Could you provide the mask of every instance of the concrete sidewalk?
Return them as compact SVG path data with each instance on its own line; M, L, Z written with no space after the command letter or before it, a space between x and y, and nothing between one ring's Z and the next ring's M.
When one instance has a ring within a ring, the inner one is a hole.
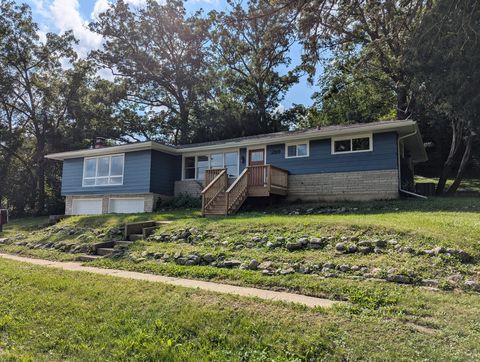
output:
M71 271L79 271L111 276L153 282L158 282L178 286L205 290L220 293L231 294L246 297L254 297L267 300L288 302L306 305L309 307L330 307L336 303L342 303L336 301L292 293L271 291L257 288L243 287L204 281L164 276L159 275L112 269L108 269L86 266L78 262L62 262L45 260L0 253L1 258L47 267Z

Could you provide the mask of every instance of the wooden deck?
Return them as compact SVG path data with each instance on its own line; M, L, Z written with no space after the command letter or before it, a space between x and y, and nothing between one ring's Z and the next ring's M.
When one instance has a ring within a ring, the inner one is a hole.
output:
M288 171L282 169L271 165L247 166L231 186L228 185L228 177L226 169L207 170L205 180L205 187L202 193L202 213L204 216L213 215L225 215L233 213L238 210L248 197L268 197L272 195L287 195L288 181Z

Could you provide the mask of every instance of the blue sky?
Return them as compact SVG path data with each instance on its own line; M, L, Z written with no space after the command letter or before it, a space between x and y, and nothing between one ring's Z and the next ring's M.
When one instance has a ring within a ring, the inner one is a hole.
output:
M72 30L79 41L77 48L77 52L82 56L86 56L89 50L100 47L102 40L98 35L91 32L87 29L86 24L95 18L95 14L105 10L108 5L109 0L25 0L20 2L24 2L30 5L32 9L34 19L39 25L41 34L45 34L48 32L63 32L67 30ZM315 89L308 84L304 76L299 83L293 86L287 94L282 102L283 108L289 108L293 103L308 105L312 104L311 96ZM226 10L227 6L225 0L187 0L186 5L187 10L192 12L201 8L207 12L211 10ZM292 67L298 64L300 60L301 48L297 43L291 51ZM141 6L146 0L125 0L133 6Z

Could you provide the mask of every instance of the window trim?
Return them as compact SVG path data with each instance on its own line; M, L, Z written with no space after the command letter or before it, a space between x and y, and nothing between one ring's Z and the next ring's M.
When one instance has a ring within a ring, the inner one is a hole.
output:
M121 154L102 155L91 157L84 157L83 162L82 187L108 187L123 186L124 182L125 166L125 153ZM96 176L98 164L98 158L109 157L109 175L100 177ZM114 184L104 184L96 185L98 184L90 185L85 185L85 179L92 179L96 181L99 178L106 178L108 179L112 177L122 177L122 182ZM117 175L111 176L111 161L112 157L116 157L118 156L122 156L123 165L122 170L122 175ZM93 177L85 177L86 171L86 160L96 159L96 163L95 176Z
M371 152L373 151L373 134L371 133L369 134L363 134L348 136L332 137L331 140L331 154L334 155L338 155L354 153ZM353 139L359 139L361 138L368 138L369 140L369 149L365 150L356 150L354 151L352 145ZM344 141L346 140L350 140L350 147L351 147L350 151L346 151L336 152L335 149L335 142L338 141Z
M237 153L237 174L236 179L240 173L240 149L228 149L226 150L213 150L209 152L199 152L192 154L186 154L182 155L182 181L204 181L199 179L198 178L198 156L208 156L208 170L212 169L211 166L211 155L216 154L223 154L223 168L225 168L225 153ZM195 161L195 178L185 178L185 158L193 157Z
M291 143L285 143L285 158L287 159L298 158L302 158L309 157L310 155L310 141L308 140L304 141L300 141ZM305 144L306 146L307 151L306 155L298 155L298 146ZM294 156L288 156L288 147L292 147L290 146L296 146L296 155Z

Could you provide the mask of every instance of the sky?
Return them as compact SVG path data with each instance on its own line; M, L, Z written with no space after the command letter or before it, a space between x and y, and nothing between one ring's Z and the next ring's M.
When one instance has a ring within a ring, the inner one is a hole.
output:
M34 20L39 26L41 37L44 37L46 33L50 32L61 33L69 30L73 30L75 36L79 41L76 49L80 57L85 57L90 50L101 47L102 42L102 38L97 34L90 32L87 27L88 23L95 19L96 15L107 9L110 0L20 0L18 2L24 2L31 6ZM281 103L281 108L287 109L294 104L303 104L308 106L312 104L311 96L316 89L307 83L306 77L302 77L299 83L293 86L286 95L284 99ZM193 12L197 10L202 9L206 12L213 10L227 10L227 5L225 0L188 0L185 5L188 12ZM301 45L295 44L292 48L290 54L292 61L291 67L295 67L299 63L301 54ZM146 0L125 0L132 6L142 6ZM107 76L107 70L99 75Z

